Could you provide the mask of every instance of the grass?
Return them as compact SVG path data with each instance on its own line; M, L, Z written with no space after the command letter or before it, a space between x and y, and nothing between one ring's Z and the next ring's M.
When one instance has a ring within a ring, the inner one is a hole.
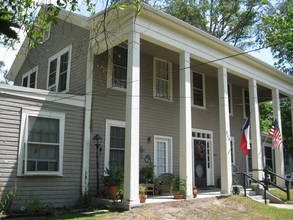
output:
M283 201L288 204L293 204L293 189L290 189L290 199L292 200L288 201L287 198L287 194L279 189L271 189L273 190L269 190L269 192L279 198Z
M54 215L43 218L41 219L48 220L60 220L64 219L69 220L88 220L101 219L106 216L112 214L116 213L117 212L102 213L95 216L86 216L83 214L81 214L85 212L79 212L75 213L70 213L58 215ZM94 210L93 212L98 213L98 210Z

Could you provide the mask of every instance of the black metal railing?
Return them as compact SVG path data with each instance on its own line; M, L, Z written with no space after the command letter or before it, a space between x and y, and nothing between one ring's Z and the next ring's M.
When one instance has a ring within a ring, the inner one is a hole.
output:
M290 181L268 170L263 170L265 174L264 182L267 187L270 185L271 185L279 189L287 194L287 200L290 200ZM274 184L273 179L274 179L278 180L276 179L279 178L285 181L285 183L286 189L283 188L279 186L275 183ZM269 179L268 177L270 174L271 178ZM274 177L276 178L273 178Z
M263 185L264 191L264 196L265 204L267 204L267 191L268 189L267 185L266 185L261 181L254 179L253 177L248 174L244 172L239 172L241 173L236 173L242 175L243 180L244 196L246 196L246 178L253 180L254 182L259 183L262 187Z

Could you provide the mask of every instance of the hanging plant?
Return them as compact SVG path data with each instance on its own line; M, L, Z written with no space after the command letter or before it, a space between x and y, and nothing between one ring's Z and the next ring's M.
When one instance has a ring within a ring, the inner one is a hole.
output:
M202 158L204 157L206 149L204 145L203 144L199 144L195 147L195 151L198 156Z

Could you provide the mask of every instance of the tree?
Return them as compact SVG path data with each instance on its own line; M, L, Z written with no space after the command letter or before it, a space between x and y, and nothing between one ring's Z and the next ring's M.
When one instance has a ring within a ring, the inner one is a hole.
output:
M9 70L5 69L5 65L3 61L0 61L0 75L2 75L5 81L0 81L1 84L8 84L7 76L8 72L8 71Z
M275 9L274 13L268 16L264 16L262 19L263 27L263 37L259 38L260 39L260 43L264 46L270 47L271 51L274 56L278 61L275 64L276 67L290 75L293 76L293 0L285 0L277 5Z
M161 9L170 14L200 29L209 33L214 36L239 48L245 49L254 44L254 38L257 36L259 28L258 28L261 23L261 10L265 8L268 4L263 3L262 0L199 0L165 0Z
M0 0L0 44L13 47L19 39L18 33L20 30L24 30L31 42L31 46L39 42L43 35L43 31L48 29L48 23L57 23L57 17L62 9L66 9L74 12L79 11L79 6L84 3L87 11L92 14L95 13L95 8L96 4L101 3L106 8L111 7L114 9L120 9L131 5L137 9L138 14L140 9L139 5L141 1L137 0L128 1L124 2L120 0L56 0L58 1L50 0L44 1L45 5L42 6L47 10L40 10L43 2L40 0Z

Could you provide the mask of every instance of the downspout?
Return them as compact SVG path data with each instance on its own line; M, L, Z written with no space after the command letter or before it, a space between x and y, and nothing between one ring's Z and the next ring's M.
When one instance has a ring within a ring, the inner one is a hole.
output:
M90 145L91 137L90 139L91 131L91 122L92 100L92 95L93 73L93 56L92 52L89 47L87 55L87 62L86 83L86 91L85 98L84 129L84 133L83 154L82 175L82 195L85 195L89 189L88 190L89 184L89 171L90 149Z

